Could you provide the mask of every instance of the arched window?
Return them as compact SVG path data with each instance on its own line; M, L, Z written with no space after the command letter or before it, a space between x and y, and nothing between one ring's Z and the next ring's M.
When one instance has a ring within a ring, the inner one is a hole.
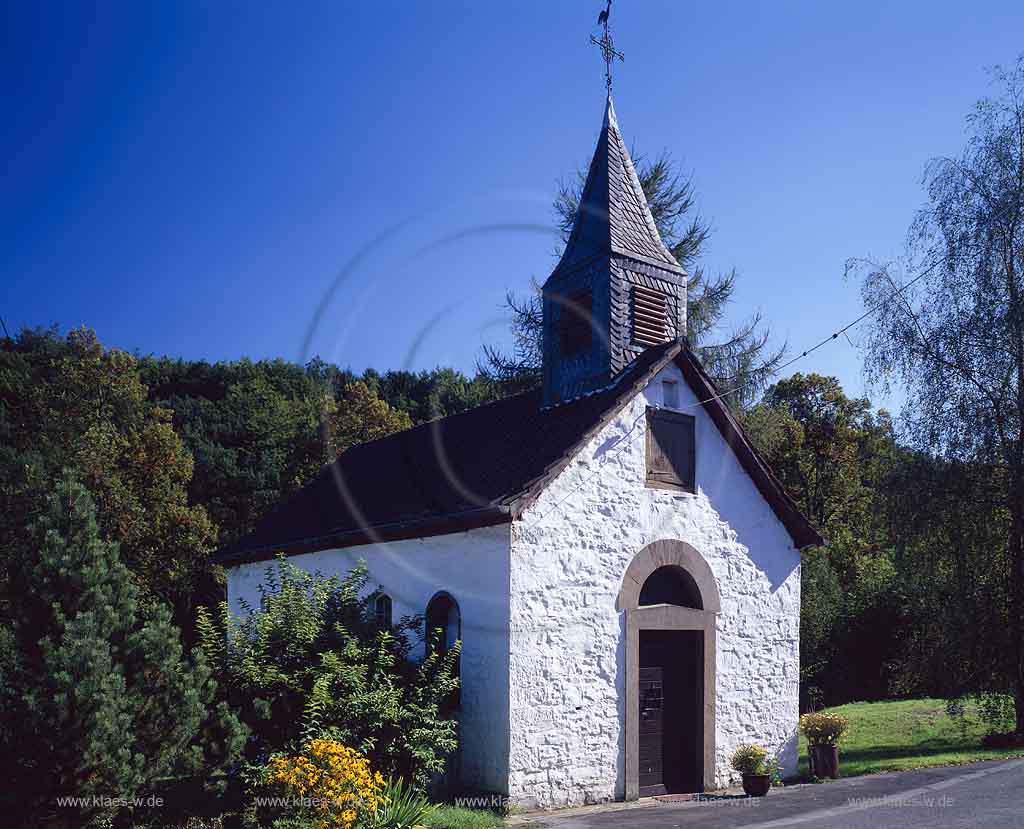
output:
M375 618L378 627L382 629L390 629L392 626L392 600L387 594L381 593L377 595L374 604Z
M691 575L682 567L670 565L659 567L650 574L641 588L639 599L639 606L667 604L703 610L703 604L699 588Z
M461 637L461 618L458 604L450 594L442 591L434 596L428 605L426 613L426 639L428 648L433 646L437 630L441 629L441 635L437 643L442 654L446 653Z
M461 614L457 603L451 595L442 591L435 595L428 604L425 617L426 639L426 646L428 654L436 645L441 656L445 655L457 641L461 641ZM461 686L444 702L444 710L447 712L458 708L461 700ZM459 677L461 659L457 659L454 666L454 674Z

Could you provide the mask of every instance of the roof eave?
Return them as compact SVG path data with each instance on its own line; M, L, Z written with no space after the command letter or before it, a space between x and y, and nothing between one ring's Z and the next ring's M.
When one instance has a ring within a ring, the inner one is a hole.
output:
M304 539L299 539L283 543L235 550L229 547L215 553L211 560L215 564L229 568L243 564L269 560L283 554L289 557L302 554L364 545L445 535L506 523L512 520L511 510L506 505L495 505L449 514L395 522Z

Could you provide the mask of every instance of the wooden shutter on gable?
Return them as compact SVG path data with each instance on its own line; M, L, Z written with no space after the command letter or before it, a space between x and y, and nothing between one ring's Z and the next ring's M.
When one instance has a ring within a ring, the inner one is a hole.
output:
M688 492L695 492L695 418L689 415L657 409L647 409L647 484L651 486L678 489Z

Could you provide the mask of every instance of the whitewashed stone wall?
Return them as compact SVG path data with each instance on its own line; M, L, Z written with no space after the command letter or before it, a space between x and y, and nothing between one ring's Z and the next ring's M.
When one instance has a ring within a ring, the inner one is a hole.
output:
M461 612L463 645L461 655L461 776L467 785L490 791L506 792L508 776L509 732L509 524L441 536L323 551L291 557L289 562L310 572L343 575L362 559L368 565L370 590L379 585L392 597L394 619L425 612L428 602L441 589L455 597ZM267 561L232 568L228 573L228 598L233 611L238 613L240 597L257 607Z
M717 581L723 610L717 620L716 781L721 786L736 778L727 760L739 743L757 741L780 753L785 773L795 773L799 667L799 552L675 367L669 366L576 456L516 523L449 535L306 554L289 559L296 566L330 575L345 573L361 559L367 563L372 588L379 584L392 598L394 617L421 613L438 590L448 591L459 603L462 619L462 776L467 785L508 794L524 805L551 807L620 799L624 794L624 624L614 606L627 565L644 546L659 539L685 540L705 557ZM696 496L645 487L645 406L662 404L662 380L676 380L682 410L696 416ZM228 599L237 613L241 597L255 604L267 562L234 567L228 574Z
M723 609L717 621L716 782L724 786L734 777L727 760L737 744L757 741L780 753L785 773L795 773L798 710L800 558L787 533L673 365L668 367L587 445L512 528L509 794L524 805L550 807L621 799L624 795L624 622L614 607L623 575L634 554L658 539L682 539L704 555L717 581ZM676 380L682 410L696 416L696 496L645 487L645 406L662 404L662 380Z

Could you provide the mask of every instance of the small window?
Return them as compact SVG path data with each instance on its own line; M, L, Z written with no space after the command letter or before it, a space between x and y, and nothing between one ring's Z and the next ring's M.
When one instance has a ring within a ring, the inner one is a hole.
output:
M571 354L583 351L589 350L592 340L592 294L589 290L572 295L563 299L560 304L559 325L559 337L560 349L563 354Z
M441 653L446 653L455 643L461 639L461 618L458 605L452 596L444 591L434 596L429 603L426 613L426 635L428 648L436 643Z
M679 392L678 385L676 381L667 380L662 382L662 404L665 408L676 409L680 408Z
M375 615L377 626L382 629L390 629L392 626L392 600L387 594L379 594L376 599L374 605Z
M647 485L695 493L695 419L691 416L676 412L654 409L647 409Z
M425 621L426 633L426 646L428 654L436 647L438 655L443 656L457 643L461 641L461 615L459 607L454 597L443 591L436 594L428 604ZM461 688L457 688L449 699L444 702L443 707L445 711L454 710L460 705L461 695ZM454 665L456 676L460 676L460 658Z
M669 312L668 297L662 292L635 284L632 294L632 322L634 342L644 346L653 346L667 341L673 337L669 323Z

